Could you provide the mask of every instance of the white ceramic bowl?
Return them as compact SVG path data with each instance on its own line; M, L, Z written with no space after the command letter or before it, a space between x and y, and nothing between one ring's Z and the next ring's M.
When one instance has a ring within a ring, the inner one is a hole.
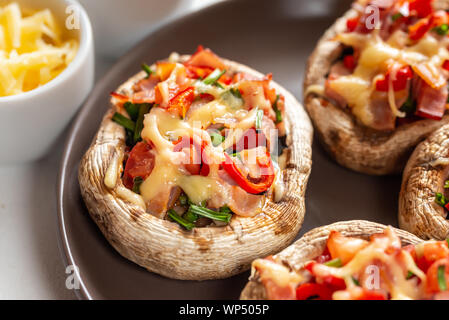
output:
M94 78L94 49L92 29L88 16L80 4L74 0L15 0L22 5L38 9L49 8L54 14L61 26L66 26L66 20L72 12L66 8L74 9L79 18L80 28L68 32L78 39L80 44L78 52L75 58L63 72L50 82L34 90L16 95L0 98L0 164L12 164L28 162L39 159L49 152L51 148L92 89ZM0 0L0 5L11 2Z

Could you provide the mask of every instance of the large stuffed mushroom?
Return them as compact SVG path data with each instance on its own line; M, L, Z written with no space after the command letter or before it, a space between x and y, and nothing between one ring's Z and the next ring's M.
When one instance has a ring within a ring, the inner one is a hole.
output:
M265 76L241 64L220 58L208 49L200 47L192 57L173 54L167 59L150 66L144 65L143 70L112 93L112 107L103 119L98 132L80 164L79 179L82 195L91 216L111 245L123 256L148 270L170 278L193 280L226 278L248 269L252 260L280 251L292 241L302 225L305 212L304 195L311 167L312 126L303 108L292 95L271 79L271 75Z

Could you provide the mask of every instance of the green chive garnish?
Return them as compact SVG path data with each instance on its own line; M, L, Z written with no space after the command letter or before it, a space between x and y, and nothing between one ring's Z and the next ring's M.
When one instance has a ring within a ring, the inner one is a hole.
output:
M237 98L242 99L242 96L240 90L236 88L231 88L230 90L231 94L235 96Z
M360 284L358 280L354 277L352 275L352 279L355 285L360 286Z
M222 144L225 138L220 134L215 132L211 132L210 135L213 146L216 147L221 144Z
M278 109L277 105L280 97L279 94L276 97L276 98L275 102L274 102L272 107L276 114L276 123L278 123L282 122L282 114L280 110Z
M334 267L339 268L342 266L342 262L340 258L336 258L336 259L331 260L323 264L330 267Z
M398 13L395 14L391 16L391 18L393 22L403 17L403 16L402 14L398 12Z
M124 105L124 107L131 119L134 121L137 119L139 112L139 106L138 104L134 104L130 102L126 102Z
M221 70L217 68L203 81L204 84L209 85L216 85L222 88L223 88L218 82L218 81L221 77L223 75L226 73L226 70Z
M443 207L448 203L448 199L441 193L436 193L435 198L435 202L439 205Z
M172 209L168 211L168 215L171 219L179 224L189 231L193 229L195 226L194 224L188 221L181 217Z
M444 186L445 189L449 189L449 180L446 180Z
M446 281L445 276L445 265L440 265L438 268L437 274L439 287L441 291L446 291L447 289Z
M228 206L224 206L222 207L221 207L219 211L222 213L232 213L232 211Z
M255 128L258 130L262 128L262 121L264 114L263 110L258 110L260 109L256 110L256 117L255 124Z
M127 118L121 114L116 112L113 116L112 119L113 121L127 129L131 131L134 131L136 126L134 122L131 119Z
M139 109L139 113L135 126L134 135L133 139L135 144L141 140L141 132L143 128L143 122L145 114L148 113L151 107L151 105L149 104L141 104Z
M190 210L194 213L200 216L201 216L214 220L222 221L227 223L231 220L232 214L227 213L223 212L218 212L202 207L195 205L191 205L189 209Z
M133 181L134 183L132 191L138 194L140 194L140 187L141 185L144 181L145 180L141 177L135 177Z
M144 70L147 74L147 78L149 78L153 73L153 72L147 64L143 63L142 66L143 72Z
M412 278L412 277L416 275L412 272L410 271L408 271L406 278L408 280Z
M434 28L432 29L439 35L444 36L448 34L449 30L449 25L447 24L443 24Z
M186 221L194 223L195 222L198 220L198 215L190 210L190 207L189 210L185 213L183 217Z

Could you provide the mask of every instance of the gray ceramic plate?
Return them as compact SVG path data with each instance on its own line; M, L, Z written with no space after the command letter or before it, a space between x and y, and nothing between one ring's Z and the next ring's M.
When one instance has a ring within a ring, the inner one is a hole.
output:
M75 121L68 139L61 167L59 186L59 220L63 252L67 264L73 264L79 267L82 288L77 292L80 298L105 299L237 299L247 280L249 272L226 280L197 282L172 280L153 274L121 257L108 243L91 220L80 196L77 174L79 161L97 130L104 113L108 108L109 93L129 77L138 71L143 60L150 63L167 56L173 51L192 54L198 44L203 44L222 56L248 65L264 73L272 72L275 79L301 100L303 74L308 57L322 33L350 6L350 1L333 0L237 0L229 0L173 22L151 34L119 61L97 85ZM340 167L329 158L316 142L313 149L313 167L306 198L307 209L305 222L299 236L312 228L341 220L366 219L396 226L397 201L400 184L400 177L371 177L355 173Z

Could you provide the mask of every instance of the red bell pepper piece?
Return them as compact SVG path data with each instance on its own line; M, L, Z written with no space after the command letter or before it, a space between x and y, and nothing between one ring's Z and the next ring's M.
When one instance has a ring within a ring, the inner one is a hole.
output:
M132 149L126 162L123 178L123 182L126 188L132 189L134 185L134 179L139 177L145 180L151 173L154 167L155 160L155 156L152 150L152 146L144 142L139 142Z
M354 17L356 18L351 18L346 21L347 30L350 32L354 32L356 29L358 25L360 18L361 17Z
M414 24L409 27L409 36L411 40L416 41L420 39L430 30L431 26L429 19L425 18L419 20Z
M411 66L407 66L400 68L396 73L396 77L392 82L394 91L399 91L404 90L407 86L407 81L413 77L413 73L411 68L409 67ZM376 90L379 91L387 92L389 87L389 83L391 71L390 69L385 76L384 79L378 80L376 83Z
M353 70L355 69L356 65L355 57L352 55L345 55L343 59L343 63L346 68L352 71Z
M299 286L298 287L296 291L296 299L299 300L307 300L311 299L316 300L332 300L332 294L333 294L332 290L324 285L319 284L315 283L306 283Z
M445 60L442 67L444 67L442 68L448 71L449 71L449 60Z
M225 159L222 164L223 169L227 172L238 185L247 192L253 194L259 194L266 191L274 182L274 168L271 159L270 155L267 151L265 159L257 159L258 163L261 168L263 172L258 182L254 182L250 180L250 177L245 176L242 172L236 165L233 159L226 153L224 153Z
M176 114L183 118L185 118L185 116L195 98L195 96L194 87L189 87L183 91L179 93L173 98L169 101L168 111L172 113Z
M380 292L363 289L363 293L358 297L357 296L357 300L386 300L386 298L384 294Z
M432 1L433 0L409 0L409 8L410 12L415 12L419 18L423 18L428 16L429 15L433 12Z

